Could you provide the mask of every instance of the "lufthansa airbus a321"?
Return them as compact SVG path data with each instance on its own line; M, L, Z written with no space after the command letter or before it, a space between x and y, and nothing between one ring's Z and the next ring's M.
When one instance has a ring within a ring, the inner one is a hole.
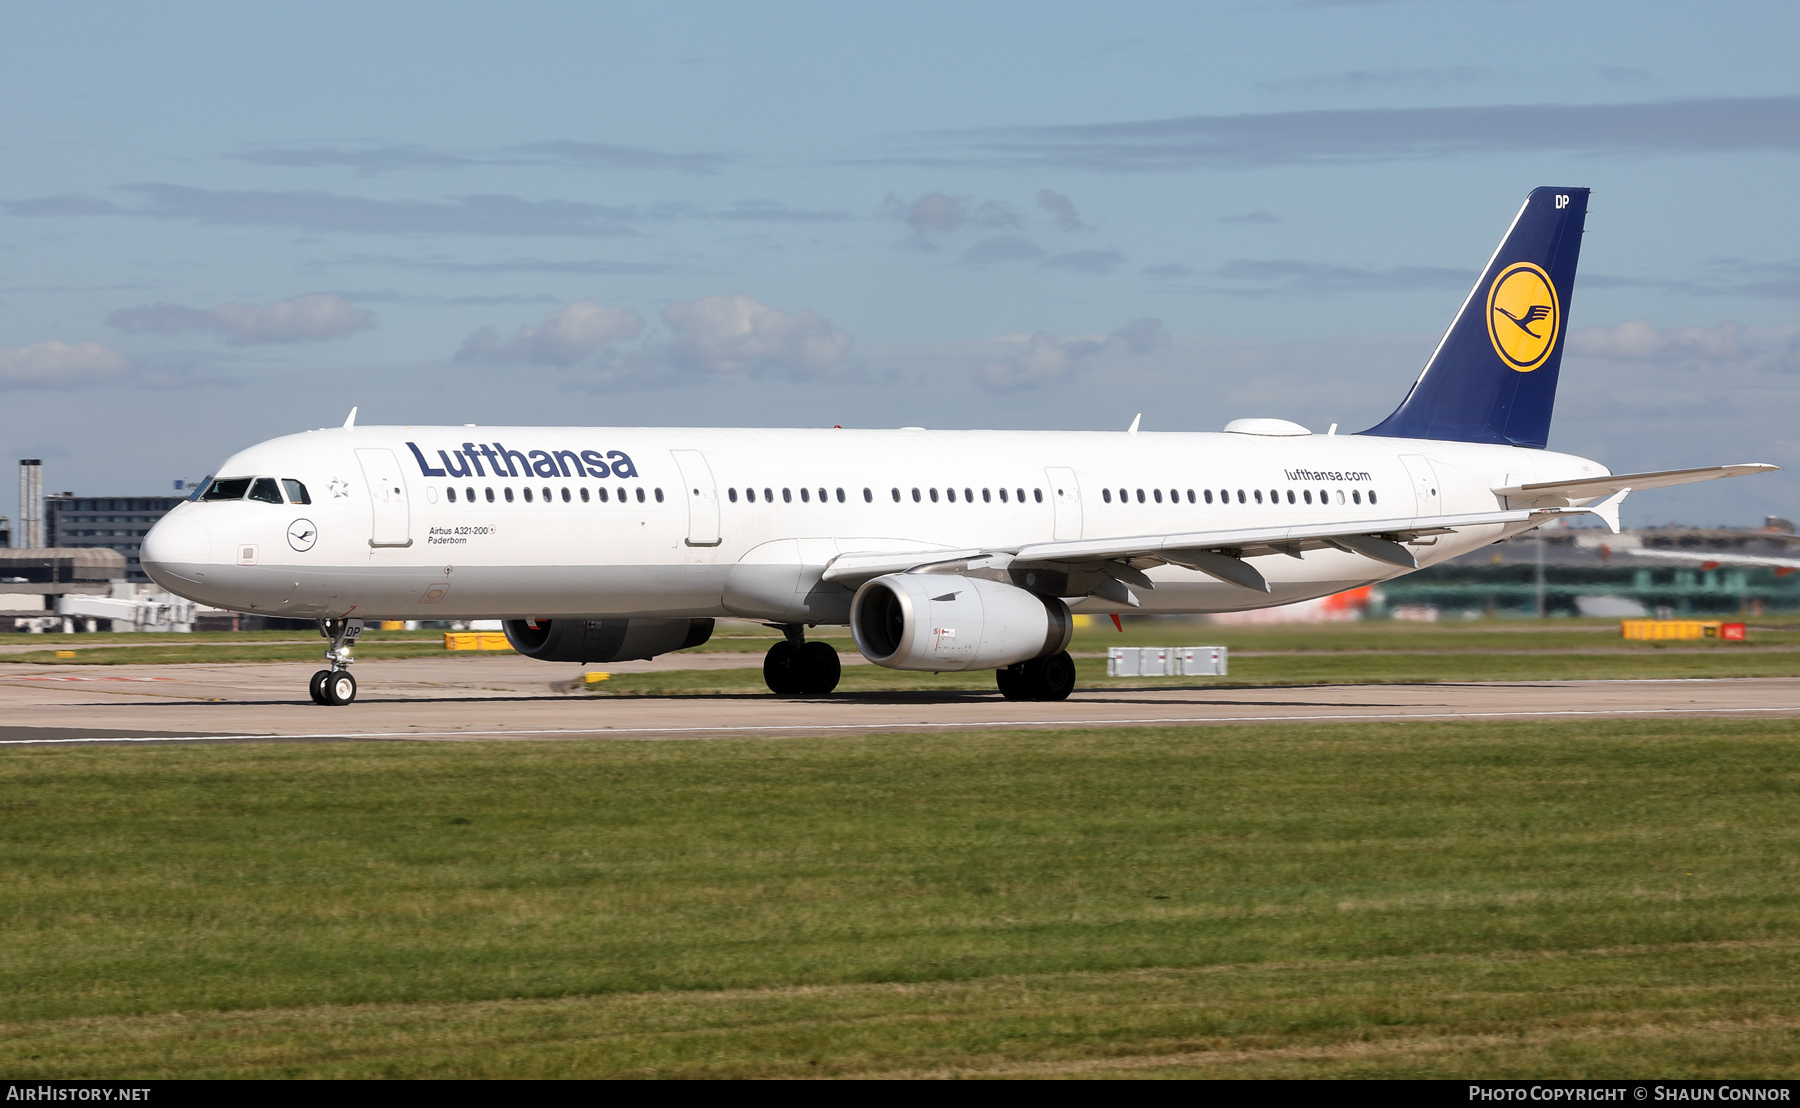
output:
M768 686L781 695L827 695L840 678L836 652L804 629L845 624L871 663L915 671L996 670L999 692L1012 699L1061 700L1075 683L1068 647L1074 611L1212 613L1280 605L1394 578L1571 513L1594 513L1617 531L1620 500L1631 491L1774 470L1758 463L1616 476L1598 462L1545 449L1588 201L1586 188L1534 189L1408 394L1387 420L1359 434L1319 434L1279 418L1236 419L1215 433L791 429L354 426L287 435L242 450L145 537L140 561L157 584L196 601L242 612L317 619L330 644L310 690L318 704L352 702L351 645L366 619L499 619L518 652L541 661L602 662L650 657L705 642L721 616L765 621L786 632L764 659Z

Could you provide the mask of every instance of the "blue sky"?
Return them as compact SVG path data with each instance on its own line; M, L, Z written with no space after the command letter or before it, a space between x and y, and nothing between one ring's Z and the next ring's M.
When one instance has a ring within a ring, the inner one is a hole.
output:
M1115 428L1143 410L1147 429L1213 429L1242 414L1368 427L1397 403L1528 189L1543 183L1594 188L1552 444L1629 470L1757 459L1800 469L1799 81L1790 60L1800 9L1773 4L1576 4L1471 0L1461 3L721 5L8 5L0 86L0 441L12 457L43 456L47 488L146 493L208 472L230 450L276 433L339 422L353 403L364 421ZM1751 524L1800 511L1800 478L1787 474L1632 498L1628 521Z

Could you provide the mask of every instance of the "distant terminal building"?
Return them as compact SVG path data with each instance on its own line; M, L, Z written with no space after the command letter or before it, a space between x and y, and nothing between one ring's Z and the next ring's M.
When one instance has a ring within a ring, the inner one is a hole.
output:
M1383 605L1392 615L1462 615L1580 615L1607 617L1748 615L1800 611L1800 573L1788 566L1760 566L1707 560L1708 553L1800 561L1800 537L1789 519L1770 515L1761 528L1695 528L1668 526L1629 530L1615 536L1603 528L1546 526L1381 585ZM1692 562L1636 554L1639 550L1688 554Z
M144 535L165 514L183 501L181 496L96 497L65 493L46 497L44 502L48 546L64 549L105 549L119 552L125 559L127 581L149 582L138 560Z

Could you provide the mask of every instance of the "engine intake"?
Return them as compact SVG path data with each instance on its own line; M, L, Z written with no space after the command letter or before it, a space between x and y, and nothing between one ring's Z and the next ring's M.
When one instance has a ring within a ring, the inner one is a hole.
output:
M700 645L709 639L715 626L711 618L686 619L504 620L503 629L513 648L529 658L553 662L607 662L652 658L659 654Z
M978 578L927 574L891 574L868 581L857 591L851 606L851 630L857 647L870 661L889 668L940 672L998 668L1064 651L1070 640L1074 623L1066 603L1055 597L1043 597L1014 586Z

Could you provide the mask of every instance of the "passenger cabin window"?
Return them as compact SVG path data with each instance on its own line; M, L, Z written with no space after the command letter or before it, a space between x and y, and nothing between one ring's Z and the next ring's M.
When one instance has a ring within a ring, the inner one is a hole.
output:
M493 503L495 500L494 490L490 487L485 488L485 498L488 503Z
M1213 504L1213 495L1212 490L1208 489L1204 491L1204 502L1207 504Z
M803 487L800 491L800 494L802 502L810 502L810 493L808 489Z
M506 502L510 503L514 501L514 496L513 491L510 486L503 489L504 498Z
M457 502L457 491L453 487L449 487L445 490L448 502L453 503Z
M571 491L565 486L561 491L561 499L567 504L571 501ZM584 500L588 497L584 488L582 496Z
M1368 500L1371 505L1373 505L1377 503L1376 493L1374 489L1368 492Z
M640 487L636 489L636 499L638 503L645 503L645 492L643 488Z
M311 500L305 485L297 479L282 479L282 484L287 494L289 502L296 504L310 504Z
M255 478L248 495L248 499L266 503L279 504L283 503L282 495L275 479L269 477Z
M203 501L237 500L244 498L252 482L251 478L222 478L216 480L209 486L201 497Z
M791 489L785 488L782 491L782 499L784 503L791 503L792 499Z
M928 490L930 500L934 503L939 502L939 495L938 491L934 486Z
M866 503L872 503L872 490L866 486L863 490L863 498Z
M596 492L599 502L603 503L607 503L609 499L609 493L606 487L603 486L598 488Z
M992 499L991 489L985 488L982 491L982 499L984 503L991 503Z
M1111 503L1113 499L1111 491L1109 488L1103 488L1102 493L1104 503Z
M521 490L524 501L527 503L533 502L533 491L528 487L526 487Z
M1042 489L1034 489L1033 494L1034 500L1039 503L1043 502Z
M590 493L587 487L583 486L580 491L580 498L583 503L587 503L590 502Z
M765 487L763 493L764 501L771 503L774 501L774 496L771 488Z
M654 494L656 502L660 503L664 503L664 492L660 487L654 488Z
M733 503L738 502L739 496L736 487L728 488L728 500Z

